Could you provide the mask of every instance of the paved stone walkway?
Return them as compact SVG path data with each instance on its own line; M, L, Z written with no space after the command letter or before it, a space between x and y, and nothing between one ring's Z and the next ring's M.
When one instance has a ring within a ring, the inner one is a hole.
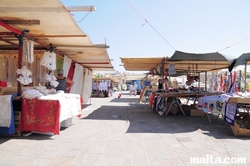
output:
M91 104L86 104L81 119L77 118L73 118L73 125L68 128L61 130L60 135L49 136L45 135L33 134L27 137L0 137L0 166L10 165L27 166L51 166L55 165L66 166L89 166L93 165L100 166L145 166L149 165L158 166L179 166L192 165L190 162L190 157L206 157L207 154L215 157L219 157L223 158L228 157L246 157L248 163L244 165L250 165L250 142L249 138L242 138L234 137L230 127L223 128L225 124L221 119L214 121L210 124L206 118L194 117L179 115L170 115L166 117L160 116L152 111L147 104L138 104L139 96L131 96L124 94L119 100L117 92L113 97L107 98L91 98ZM230 164L234 166L240 164Z

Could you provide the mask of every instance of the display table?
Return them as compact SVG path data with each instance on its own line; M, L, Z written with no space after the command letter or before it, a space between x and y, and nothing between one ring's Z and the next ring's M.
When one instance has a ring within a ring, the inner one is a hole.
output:
M72 118L81 114L81 99L80 95L74 94L70 94L66 93L64 94L60 94L43 96L39 98L29 99L23 98L22 105L22 111L20 123L19 128L20 131L29 131L43 133L48 133L59 134L60 127L69 127L72 123Z
M194 98L194 102L200 97L210 95L215 95L210 93L205 93L189 92L172 92L168 93L164 93L164 98L172 98L172 100L169 107L168 108L165 113L165 116L167 116L171 109L171 108L174 104L178 106L185 117L185 114L182 108L181 103L179 99L180 98L187 98L189 100L190 98Z
M14 117L14 112L13 108L12 101L17 95L15 93L14 95L9 95L10 96L11 96L11 99L10 104L11 102L10 106L11 104L10 110L9 110L11 115L10 122L10 126L8 127L0 127L0 135L4 135L15 134L15 130ZM9 96L7 95L5 95L3 96ZM3 105L0 106L3 107ZM1 111L3 111L2 109Z

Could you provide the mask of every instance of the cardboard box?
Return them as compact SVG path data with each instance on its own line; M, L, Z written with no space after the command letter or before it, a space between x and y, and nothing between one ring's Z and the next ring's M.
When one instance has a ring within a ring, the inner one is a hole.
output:
M203 111L196 108L191 108L190 115L191 116L197 116L201 117L205 116L205 113Z
M173 105L172 106L170 110L170 112L174 115L176 115L178 112L179 111L177 107ZM166 104L165 102L165 106L166 110L168 110L171 104L172 103L167 102Z
M183 110L186 116L190 116L191 110L191 106L187 105L182 105Z
M241 127L237 122L237 120L248 120L246 121L250 122L250 117L249 113L243 112L241 112L237 114L234 122L234 126L230 125L231 128L235 136L250 136L250 129L246 129L242 128Z
M230 97L228 101L230 103L238 103L249 104L250 102L250 98L235 97Z

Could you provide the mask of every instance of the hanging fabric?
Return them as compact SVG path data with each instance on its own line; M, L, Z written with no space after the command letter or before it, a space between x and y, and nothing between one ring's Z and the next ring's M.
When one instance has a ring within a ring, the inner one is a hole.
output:
M68 79L73 80L75 69L75 64L73 63L71 63L71 65L69 69L69 71L67 77ZM68 82L66 87L68 87L70 85ZM68 94L70 92L70 88L67 92Z
M31 78L32 78L33 84L34 86L39 84L39 80L38 80L36 75L37 71L37 55L34 55L34 60L32 64L30 66L30 70L32 73L36 73L34 74L33 74ZM40 66L40 63L39 64Z
M18 79L17 79L21 84L26 85L30 85L28 84L32 83L31 75L32 75L31 71L27 69L29 68L25 67L27 66L23 66L21 69L17 69L16 73L17 71L17 75L18 74L20 75Z
M72 60L66 56L64 56L63 64L64 76L67 77L69 72L70 67L72 62Z
M85 70L83 74L83 85L82 92L81 96L82 96L84 104L85 103L87 103L92 93L92 87L91 89L92 83L92 72L90 70L86 69Z
M79 80L83 80L83 66L79 65L80 64L75 64L75 69L73 78L74 84L75 82L74 87L73 85L71 89L70 92L71 93L82 95L81 94L83 81L79 81Z
M23 43L23 49L22 54L23 60L24 62L33 63L34 59L34 54L33 56L34 52L34 45L33 41L29 40L24 40Z
M6 73L7 69L7 58L3 57L5 58L0 57L0 81L7 81L7 71Z
M51 53L50 51L46 51L44 54L42 59L40 63L41 65L46 67L47 69L52 71L56 70L56 55L53 50Z
M14 85L16 82L17 74L16 76L16 71L18 67L17 68L17 64L18 58L14 57L15 56L10 56L8 59L8 70L7 68L8 74L8 80L7 80L9 85L11 86L15 86Z

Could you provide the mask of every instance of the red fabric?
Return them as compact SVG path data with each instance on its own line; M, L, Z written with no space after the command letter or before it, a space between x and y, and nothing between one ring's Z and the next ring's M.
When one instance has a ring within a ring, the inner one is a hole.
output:
M59 128L60 124L59 120L60 116L60 104L58 100L39 100L35 98L36 99L23 99L22 104L22 109L21 118L19 126L19 130L22 131L28 131L47 132L51 132L59 135Z
M75 69L75 63L72 62L70 67L69 70L67 78L71 80L73 80L74 73ZM71 85L68 83L67 82L66 87L69 87ZM67 92L68 94L70 92L70 88Z
M80 98L81 110L83 109L83 98L81 96ZM80 118L81 116L81 115L80 113L79 115L76 116Z
M152 93L150 96L149 103L149 107L152 107L154 98L155 98L155 93Z
M7 87L7 82L3 81L0 81L0 87Z

